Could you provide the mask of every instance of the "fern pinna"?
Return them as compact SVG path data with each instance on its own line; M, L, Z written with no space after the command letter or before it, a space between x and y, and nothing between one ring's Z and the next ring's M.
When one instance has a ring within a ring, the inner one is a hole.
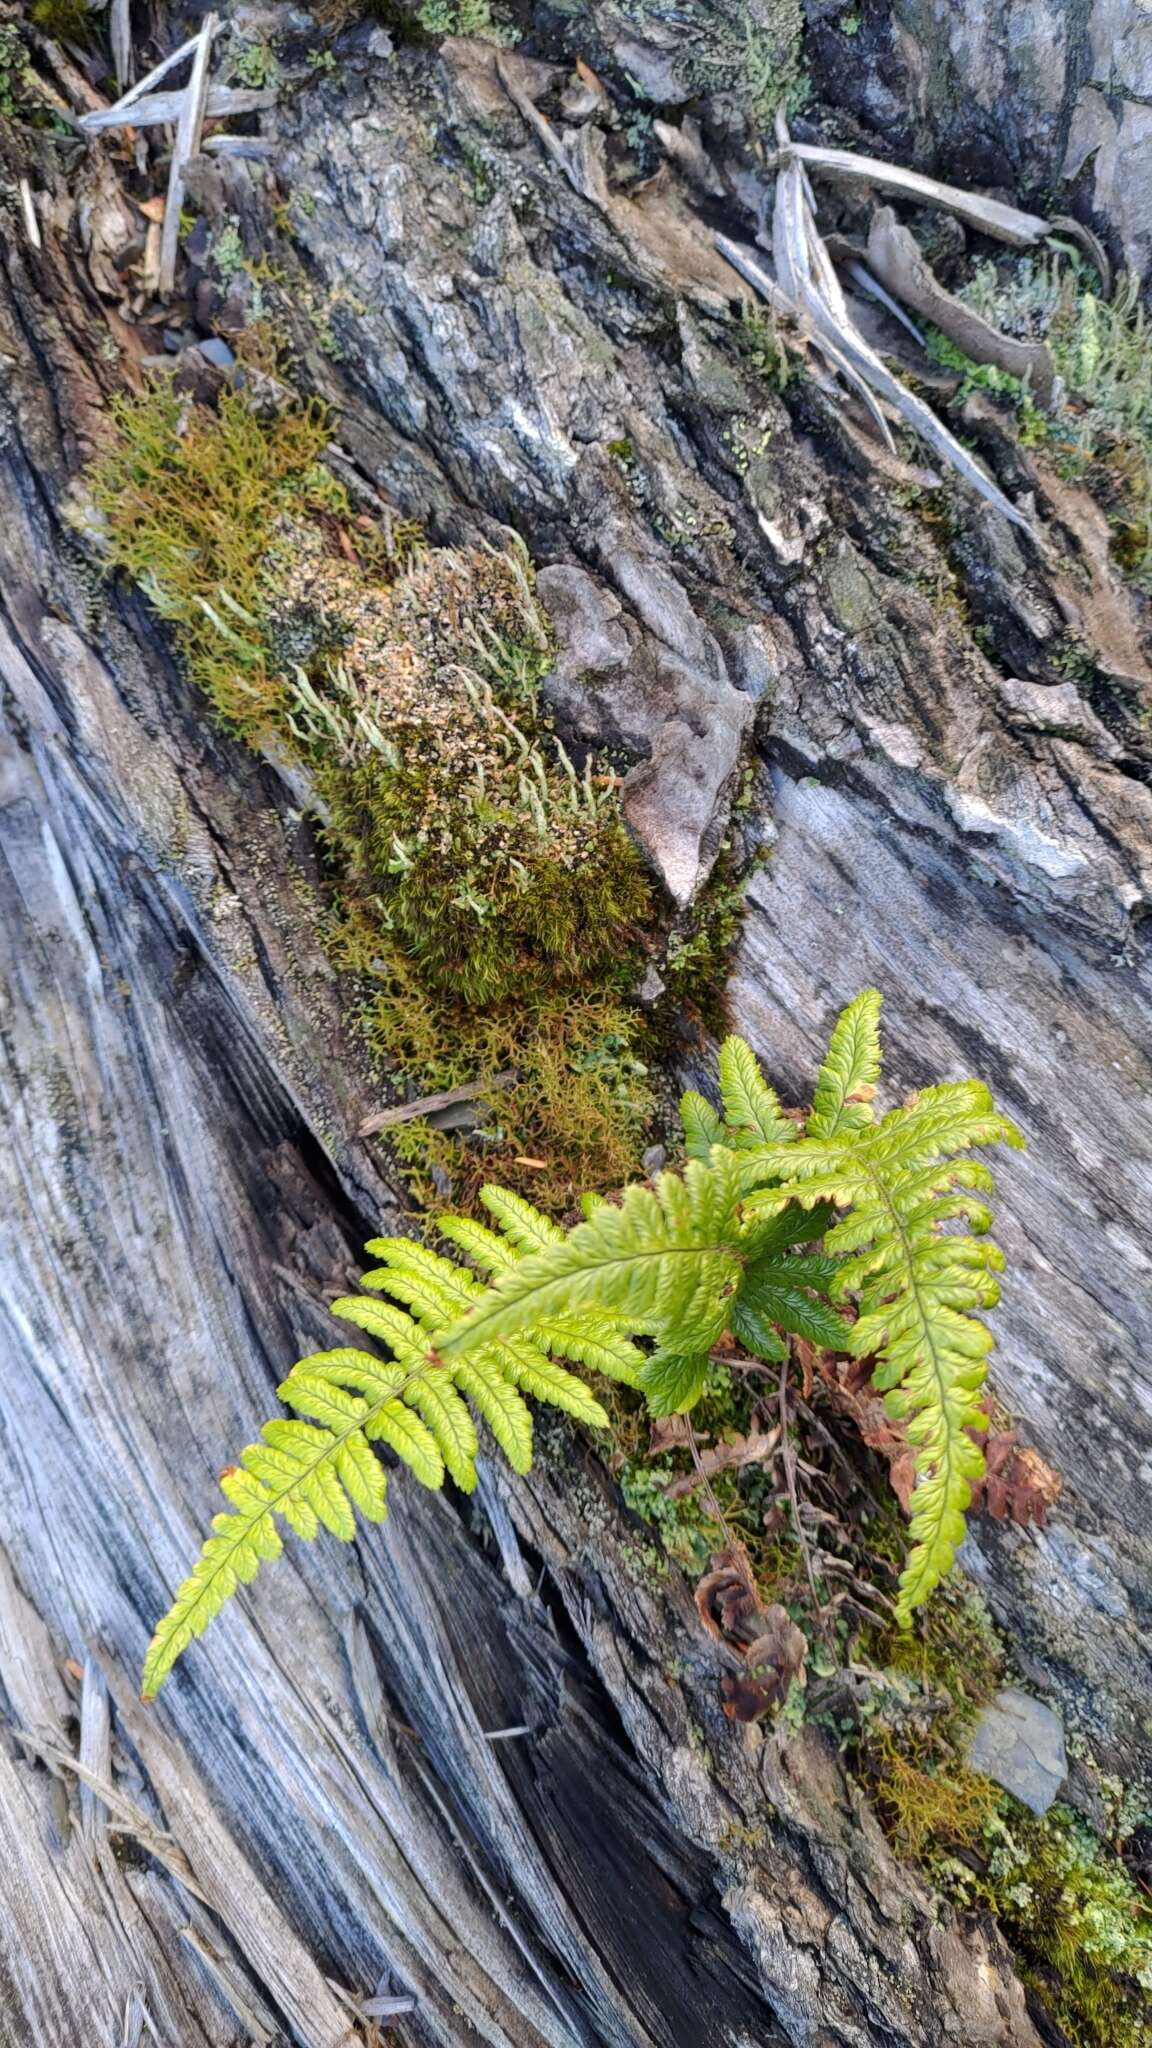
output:
M277 1391L297 1418L272 1420L220 1482L229 1503L149 1648L143 1683L149 1697L235 1590L281 1549L277 1517L306 1539L323 1527L345 1540L355 1533L355 1511L378 1521L386 1512L386 1476L373 1445L389 1446L424 1485L475 1485L476 1410L515 1469L529 1468L533 1425L525 1394L599 1427L608 1417L572 1364L639 1388L655 1416L689 1410L700 1397L713 1352L727 1331L760 1359L783 1361L790 1334L875 1362L872 1377L918 1450L909 1549L897 1610L904 1623L950 1567L983 1455L970 1433L987 1422L978 1398L993 1337L975 1311L995 1305L1002 1254L987 1240L989 1171L967 1151L997 1141L1023 1142L978 1081L929 1087L877 1121L872 1104L880 1071L879 994L866 990L838 1019L806 1120L785 1113L744 1041L729 1037L719 1056L722 1115L700 1094L682 1100L687 1167L625 1190L617 1204L586 1196L583 1221L565 1232L511 1192L488 1187L482 1197L497 1227L448 1215L438 1229L475 1271L406 1238L377 1239L366 1248L382 1262L362 1280L371 1293L338 1299L333 1309L392 1355L346 1346L300 1360Z

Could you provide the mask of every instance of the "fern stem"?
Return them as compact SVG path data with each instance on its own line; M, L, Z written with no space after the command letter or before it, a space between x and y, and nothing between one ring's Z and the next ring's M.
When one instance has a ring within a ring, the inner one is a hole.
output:
M730 1549L738 1548L737 1541L725 1517L711 1483L710 1477L704 1467L696 1434L689 1417L685 1415L688 1445L693 1462L703 1490L709 1503L725 1544Z
M795 1455L791 1442L788 1407L788 1381L791 1363L790 1349L781 1366L778 1395L781 1432L781 1448L793 1522L807 1577L817 1627L826 1645L831 1648L831 1639L823 1604L817 1589L811 1552L803 1525L796 1478Z

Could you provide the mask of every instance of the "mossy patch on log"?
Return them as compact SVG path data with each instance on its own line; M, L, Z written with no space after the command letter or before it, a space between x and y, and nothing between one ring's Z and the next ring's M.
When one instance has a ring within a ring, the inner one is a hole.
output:
M410 522L365 517L321 460L332 426L322 406L260 395L267 381L250 373L208 409L161 384L116 406L116 435L87 480L108 565L127 570L174 629L189 672L227 728L302 774L321 824L334 897L326 935L335 962L359 977L368 1042L421 1094L475 1082L482 1110L468 1135L413 1122L393 1142L419 1196L467 1202L491 1171L557 1210L582 1189L611 1189L636 1172L654 1106L649 1021L630 999L660 927L657 891L620 814L617 777L592 759L577 774L538 708L537 690L553 656L550 626L534 595L532 565L514 534L505 548L430 548ZM678 994L690 977L691 950L676 978ZM496 1095L495 1076L515 1077Z

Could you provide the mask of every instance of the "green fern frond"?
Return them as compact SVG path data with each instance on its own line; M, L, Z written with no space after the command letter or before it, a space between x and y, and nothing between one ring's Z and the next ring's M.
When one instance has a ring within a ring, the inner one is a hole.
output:
M278 1389L284 1401L300 1413L322 1417L318 1425L278 1418L264 1425L260 1441L244 1450L239 1467L226 1471L219 1482L232 1511L218 1514L199 1559L155 1633L146 1658L142 1680L145 1697L153 1697L178 1658L243 1584L254 1579L261 1563L279 1556L282 1545L275 1517L280 1516L299 1536L311 1540L322 1526L345 1541L355 1534L355 1508L368 1519L382 1520L386 1512L386 1476L367 1440L381 1410L395 1408L404 1373L363 1352L319 1354L300 1363ZM374 1400L351 1395L319 1369L343 1359L345 1384L361 1373L377 1392Z
M707 1161L710 1157L713 1145L724 1142L724 1126L721 1117L707 1099L696 1091L688 1091L682 1097L679 1105L686 1150L688 1157Z
M526 1472L531 1462L532 1418L522 1393L554 1405L590 1426L605 1427L609 1419L586 1385L551 1356L555 1351L634 1385L645 1360L616 1320L609 1315L558 1316L542 1329L492 1346L455 1365L445 1364L431 1348L430 1335L483 1299L487 1289L474 1275L412 1240L386 1237L366 1247L385 1263L364 1276L365 1283L405 1303L358 1295L338 1298L333 1312L390 1348L392 1360L346 1346L301 1359L276 1391L301 1420L274 1418L220 1482L232 1511L218 1515L200 1558L153 1637L142 1675L145 1695L152 1698L181 1654L263 1562L282 1551L277 1517L308 1541L323 1527L345 1541L355 1535L356 1513L380 1521L386 1514L386 1474L372 1446L385 1443L430 1489L442 1486L446 1470L465 1492L476 1487L477 1434L467 1395L515 1469ZM520 1198L490 1189L502 1236L464 1219L442 1218L444 1232L489 1271L503 1271L521 1258L515 1244L549 1245L563 1235Z
M849 1129L859 1128L873 1120L871 1101L881 1070L879 1023L882 999L878 991L871 989L863 991L847 1006L836 1023L814 1092L813 1108L806 1125L807 1136L832 1138Z
M633 1186L624 1191L620 1205L600 1207L559 1241L531 1254L495 1279L472 1309L436 1340L439 1353L447 1359L559 1315L588 1307L611 1310L635 1331L676 1329L682 1350L706 1354L723 1332L743 1269L736 1210L742 1183L735 1161L719 1151L710 1165L690 1160L683 1177L662 1173L653 1187Z
M986 1205L966 1189L988 1190L990 1177L983 1163L950 1156L968 1146L1024 1143L1016 1128L997 1111L981 1082L946 1083L926 1090L873 1125L844 1120L852 1076L875 1066L870 1046L863 1054L842 1060L822 1116L839 1134L809 1136L789 1148L766 1148L761 1164L775 1184L748 1199L748 1213L777 1214L789 1203L835 1203L851 1212L824 1234L825 1253L840 1261L831 1290L838 1300L856 1299L859 1313L838 1346L857 1357L877 1359L872 1375L891 1417L904 1421L917 1454L910 1529L912 1545L900 1583L897 1614L903 1625L950 1568L965 1531L964 1515L985 1462L969 1431L987 1426L979 1395L994 1339L975 1311L997 1304L1003 1256L983 1235L992 1221ZM960 1233L944 1228L958 1221L969 1227Z
M993 1339L977 1312L996 1304L1002 1255L987 1239L991 1174L970 1148L1022 1139L977 1081L929 1087L877 1122L871 1105L880 1068L879 995L865 990L838 1020L802 1138L742 1041L728 1038L719 1055L725 1118L691 1092L681 1103L689 1161L684 1172L627 1188L617 1202L584 1196L582 1221L566 1233L517 1194L489 1186L482 1195L495 1227L452 1216L438 1218L440 1233L476 1270L405 1237L376 1238L367 1248L381 1263L362 1277L367 1293L340 1297L334 1311L388 1349L388 1358L348 1346L303 1358L278 1390L293 1414L272 1420L220 1481L228 1505L153 1639L143 1677L148 1696L228 1599L281 1549L280 1522L308 1540L323 1527L348 1540L357 1517L384 1518L387 1480L374 1446L387 1445L425 1486L476 1485L476 1410L517 1472L531 1465L533 1424L525 1394L600 1428L609 1418L573 1365L641 1388L654 1415L688 1411L704 1393L712 1351L727 1330L763 1360L786 1362L789 1335L874 1360L873 1379L917 1450L909 1551L897 1608L904 1623L950 1567L983 1458L970 1433L985 1422L979 1396ZM834 1301L855 1303L854 1322L839 1314Z
M826 1297L838 1269L838 1261L818 1254L759 1257L748 1265L732 1314L733 1333L755 1351L761 1349L755 1333L773 1325L776 1330L803 1337L816 1345L835 1350L847 1349L853 1328L829 1306Z
M785 1116L775 1093L763 1078L758 1061L747 1043L738 1037L730 1036L722 1043L719 1054L719 1080L726 1121L722 1142L735 1148L742 1149L789 1142L797 1136L796 1124Z
M503 1237L472 1219L445 1215L437 1219L442 1235L459 1246L483 1274L493 1276L514 1267L525 1250L541 1250L563 1240L563 1232L523 1198L496 1187L486 1186L480 1196L500 1223ZM532 1327L532 1340L547 1354L558 1352L570 1361L629 1385L637 1385L645 1356L630 1340L627 1324L606 1312L586 1311L579 1315L557 1316Z

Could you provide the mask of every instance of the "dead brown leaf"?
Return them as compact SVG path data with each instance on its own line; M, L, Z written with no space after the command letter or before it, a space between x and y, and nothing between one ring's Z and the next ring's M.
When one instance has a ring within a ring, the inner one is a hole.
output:
M987 1438L985 1452L987 1470L983 1481L974 1489L972 1507L977 1512L982 1506L996 1520L1009 1520L1020 1526L1043 1526L1048 1511L1062 1492L1062 1478L1032 1447L1018 1445L1015 1431L993 1432Z
M807 1639L778 1602L763 1610L746 1552L737 1544L714 1556L711 1571L702 1578L696 1590L696 1606L707 1632L742 1660L742 1669L725 1674L720 1684L727 1718L752 1725L785 1701L792 1683L803 1683Z
M1002 1427L994 1420L990 1396L984 1401L989 1420L986 1431L971 1430L973 1441L985 1448L986 1474L973 1488L972 1513L985 1510L997 1520L1009 1520L1021 1526L1042 1525L1062 1489L1062 1477L1032 1448L1019 1445L1015 1429ZM916 1449L908 1442L905 1424L888 1417L883 1397L871 1384L871 1360L853 1361L796 1342L807 1373L809 1366L831 1395L835 1406L854 1422L865 1445L879 1452L888 1462L890 1482L904 1512L909 1513L915 1478Z
M686 1448L690 1442L690 1425L686 1415L677 1414L650 1419L648 1455L655 1456L676 1448Z
M765 1630L749 1647L746 1653L747 1672L721 1680L726 1714L729 1718L747 1723L757 1721L774 1708L783 1704L793 1683L805 1684L806 1638L781 1604L775 1602L764 1614Z

